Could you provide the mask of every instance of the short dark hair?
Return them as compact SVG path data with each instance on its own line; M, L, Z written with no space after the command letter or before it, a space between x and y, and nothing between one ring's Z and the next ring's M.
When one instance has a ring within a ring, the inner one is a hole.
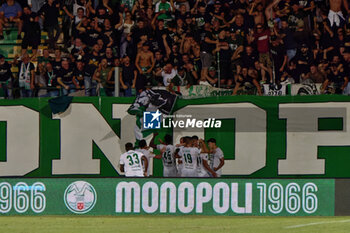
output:
M188 143L191 141L191 137L187 136L186 135L183 139L183 142L187 144Z
M144 139L140 141L138 145L139 145L139 148L143 148L147 146L146 139L145 141Z
M172 140L172 136L168 134L166 134L164 138L166 144L171 144L173 139Z
M191 137L191 139L196 140L198 140L200 138L196 135L195 135Z
M127 151L135 149L133 148L133 144L129 142L125 144L125 150Z
M216 139L214 138L209 138L211 139L207 140L208 144L209 142L214 143L216 144Z

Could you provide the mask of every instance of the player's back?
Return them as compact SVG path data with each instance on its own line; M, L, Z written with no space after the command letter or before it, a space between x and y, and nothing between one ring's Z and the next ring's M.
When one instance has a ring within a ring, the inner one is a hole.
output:
M143 177L144 175L142 163L142 159L143 154L140 152L132 150L129 151L121 155L121 164L124 164L124 169L126 178L127 177Z
M158 150L163 150L165 147L165 150L162 155L163 171L163 176L166 177L176 177L177 172L176 165L176 161L174 153L175 153L175 146L169 144L167 145L161 144L156 146Z
M200 154L197 158L197 167L198 177L209 177L209 173L208 172L205 168L203 164L203 160L209 161L208 160L208 154L204 153L200 153Z
M151 175L150 174L150 169L151 171L150 166L151 160L154 156L154 154L150 151L147 149L136 149L135 151L139 152L145 156L148 162L147 176ZM143 166L145 165L143 164L142 164Z
M181 153L181 159L183 164L182 171L182 177L197 177L197 159L200 153L200 151L198 148L192 147L183 147L180 153Z

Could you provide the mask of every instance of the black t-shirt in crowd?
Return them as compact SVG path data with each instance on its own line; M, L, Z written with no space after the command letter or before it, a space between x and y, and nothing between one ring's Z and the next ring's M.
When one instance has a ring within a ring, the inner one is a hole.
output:
M59 70L57 76L62 79L62 82L67 85L72 84L73 82L73 70L70 66L68 69L61 68L63 69Z
M78 70L80 69L75 68L73 74L73 75L76 79L76 82L77 80L79 86L82 87L80 86L84 86L84 78L85 72L83 67L83 70Z
M0 65L0 82L4 82L9 80L11 77L12 76L11 67L8 63L8 62L5 61L4 64Z
M226 49L220 49L219 54L220 60L226 61L230 61L232 56L232 51L229 46L228 49L224 50ZM220 42L226 42L226 39L219 39Z
M254 67L254 62L258 60L258 56L254 51L253 53L249 55L245 52L244 52L242 56L242 61L245 66L249 68L250 67Z
M57 71L61 69L61 64L62 60L59 61L53 60L51 63L54 70Z
M209 31L205 31L205 34L204 39L201 44L201 51L204 51L211 54L214 49L216 48L216 44L213 44L205 42L205 38L207 38L211 40L216 40L216 39L213 34L213 33Z
M56 1L55 0L51 6L47 3L42 6L38 13L43 16L44 16L44 27L57 25L58 24L59 10L58 2Z
M98 67L100 62L101 58L100 56L97 56L91 53L92 54L90 54L86 56L86 60L85 64L88 65L94 65L94 66Z
M97 41L100 35L98 31L94 29L87 29L85 33L85 35L86 36L82 37L85 43L89 46L93 46Z
M33 12L32 13L28 15L26 14L22 14L21 18L23 21L23 28L22 30L27 34L25 35L31 36L35 36L33 37L40 35L40 26L38 22L35 22L36 17L38 17L38 14Z
M277 46L270 45L270 52L271 54L276 68L280 68L282 66L286 52L284 45L280 44Z
M132 85L134 77L134 73L135 67L133 64L129 64L129 66L127 66L123 65L122 68L122 76L124 84L129 83L127 84Z

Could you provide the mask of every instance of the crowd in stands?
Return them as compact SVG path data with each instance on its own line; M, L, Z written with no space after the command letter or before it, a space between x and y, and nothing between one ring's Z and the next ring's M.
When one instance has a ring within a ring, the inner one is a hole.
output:
M0 8L0 39L4 39L4 33L8 27L18 27L18 38L21 42L22 52L16 55L14 61L7 61L2 54L0 58L0 82L7 96L15 96L11 91L18 86L21 91L17 94L22 97L67 95L74 92L89 96L99 95L103 92L108 96L114 95L115 77L119 77L121 96L136 95L147 88L155 86L164 86L172 90L174 86L207 85L224 88L233 88L233 95L243 86L249 84L260 94L264 83L322 83L322 92L326 92L331 85L336 94L350 94L348 84L350 72L350 10L347 0L161 0L46 0L5 0ZM44 43L49 47L38 52L42 31L47 32L48 40ZM11 66L19 68L16 75L11 73Z

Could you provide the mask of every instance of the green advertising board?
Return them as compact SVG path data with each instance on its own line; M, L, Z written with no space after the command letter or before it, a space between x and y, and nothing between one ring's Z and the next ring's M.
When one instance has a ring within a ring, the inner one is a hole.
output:
M159 129L160 133L156 140L163 138L166 132L174 136L174 144L178 143L181 136L194 135L207 139L215 137L218 145L224 151L225 163L222 173L223 177L248 178L350 178L350 123L350 96L300 96L288 97L228 96L191 100L177 100L173 115L189 115L197 119L215 119L221 121L221 128L189 128L179 129L169 128ZM130 98L95 97L76 97L65 113L53 115L48 103L49 98L39 98L15 100L0 100L0 177L53 178L61 177L68 178L75 177L93 178L120 177L119 162L120 155L124 152L124 143L135 142L134 129L136 125L136 117L128 114L127 110L134 99ZM162 164L160 160L154 160L150 167L152 176L162 178ZM152 134L145 138L149 143Z
M331 179L300 179L296 180L282 179L272 179L268 180L258 179L141 179L88 178L84 179L60 178L38 179L34 178L26 179L0 179L0 215L139 215L147 214L170 215L218 215L233 216L237 215L272 216L334 216L334 193L335 181Z

